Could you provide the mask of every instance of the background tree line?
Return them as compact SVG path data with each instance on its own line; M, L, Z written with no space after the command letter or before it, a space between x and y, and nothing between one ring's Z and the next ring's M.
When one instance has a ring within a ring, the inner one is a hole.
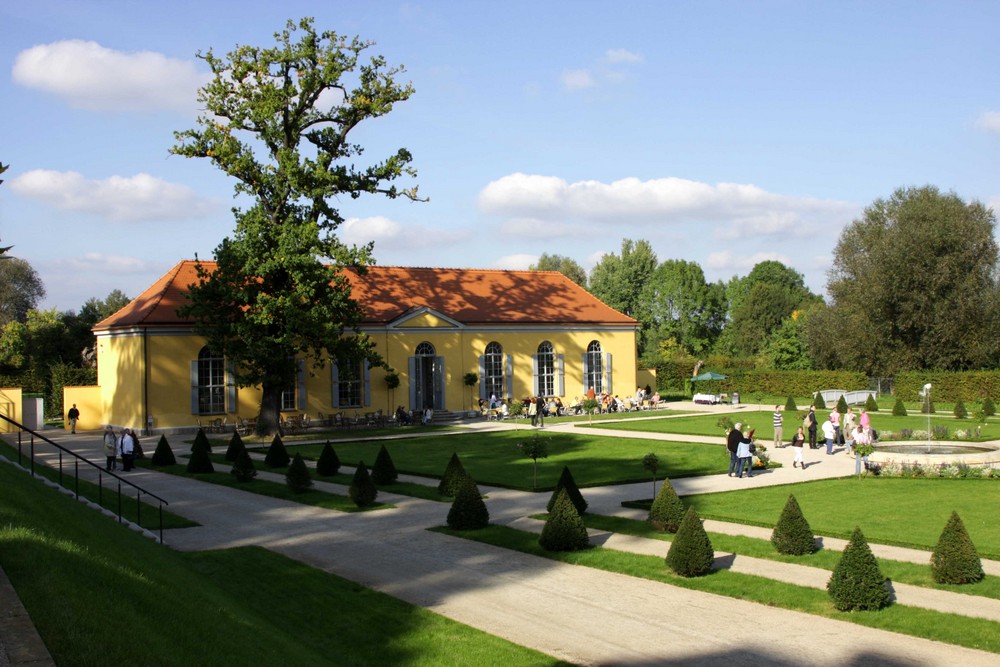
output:
M827 284L828 300L808 290L801 273L776 261L759 262L746 276L708 283L698 263L680 259L659 260L647 240L623 240L620 254L606 254L588 276L572 258L543 254L532 270L559 270L612 307L639 320L638 349L642 367L679 363L681 368L704 360L709 367L726 369L848 371L881 376L920 370L961 371L997 368L1000 357L1000 341L993 335L1000 313L995 213L977 201L966 202L956 195L928 186L897 189L888 199L878 199L843 230L836 246Z

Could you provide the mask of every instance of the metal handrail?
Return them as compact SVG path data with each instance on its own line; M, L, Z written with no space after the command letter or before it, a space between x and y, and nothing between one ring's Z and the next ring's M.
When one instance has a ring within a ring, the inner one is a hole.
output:
M0 413L0 419L16 427L18 442L18 463L22 465L22 433L30 433L29 449L30 471L34 478L35 474L35 453L34 446L36 437L56 448L59 454L58 472L59 476L59 485L63 487L63 453L68 454L74 458L75 496L79 500L80 462L92 467L98 472L98 504L103 506L103 476L107 475L117 480L118 505L117 516L120 524L123 520L122 513L122 488L123 484L136 490L136 523L140 526L142 498L143 494L159 501L159 542L163 544L163 506L170 504L165 499L110 471L106 471L99 465L10 418Z

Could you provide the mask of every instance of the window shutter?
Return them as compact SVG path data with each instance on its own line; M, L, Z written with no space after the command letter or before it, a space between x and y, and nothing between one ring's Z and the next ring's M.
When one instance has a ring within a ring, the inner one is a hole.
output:
M588 354L586 351L583 353L582 360L583 376L582 380L583 390L583 394L586 398L586 396L589 390L588 382L589 376L588 358Z
M369 361L366 358L363 363L363 379L364 403L365 407L371 407L371 388L370 365Z
M613 392L612 373L612 353L606 353L605 360L606 385L607 384L605 391L610 394L614 393Z
M409 408L411 411L416 409L417 401L417 390L418 378L416 377L417 361L416 357L408 357L409 385Z
M439 356L435 358L434 374L435 372L434 385L434 405L436 409L446 409L445 400L445 379L444 356Z
M532 384L532 396L539 396L539 359L537 353L532 356L532 375L533 379Z
M227 412L235 414L237 411L237 391L235 379L235 365L232 361L226 362L226 398Z
M558 396L565 396L565 382L564 359L564 354L558 354L556 358L557 369L557 383L556 392Z
M191 394L190 398L191 402L191 414L200 414L199 401L199 374L198 370L199 362L196 360L191 362L190 380L191 382Z
M489 398L487 394L487 385L485 373L486 366L485 363L485 356L481 355L478 359L479 389L479 398L485 400Z
M514 395L513 386L513 366L512 355L508 354L505 357L505 365L504 369L505 379L505 384L508 398L512 399Z
M297 409L303 412L306 408L307 403L306 388L306 382L305 359L296 359L297 371Z
M337 363L334 361L331 365L331 405L336 408L340 408L339 397L339 369Z

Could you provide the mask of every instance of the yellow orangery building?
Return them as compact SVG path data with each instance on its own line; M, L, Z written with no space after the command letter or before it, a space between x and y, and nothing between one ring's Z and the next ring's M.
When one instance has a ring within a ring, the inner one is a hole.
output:
M298 380L282 394L282 411L289 415L391 413L401 404L407 410L463 411L472 409L480 397L517 398L533 395L570 399L594 390L631 396L636 390L636 321L610 308L558 272L388 267L372 266L364 276L349 272L353 296L365 310L361 331L371 337L378 352L399 377L398 387L390 388L383 368L338 368L334 363L315 373L300 359ZM177 308L185 302L184 291L197 280L195 261L182 261L120 311L96 325L99 387L67 389L66 401L81 401L83 426L146 426L165 431L188 428L220 417L231 422L258 415L260 388L236 388L228 361L214 354L192 330L192 322L177 316ZM464 384L469 373L479 376L474 387Z

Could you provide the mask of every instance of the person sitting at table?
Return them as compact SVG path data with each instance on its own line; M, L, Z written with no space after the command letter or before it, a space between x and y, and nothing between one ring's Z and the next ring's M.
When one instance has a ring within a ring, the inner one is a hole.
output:
M500 419L506 419L509 415L509 408L505 399L501 400L498 408Z
M411 425L412 421L410 414L406 411L402 405L397 407L395 413L395 417L398 423L405 425Z

